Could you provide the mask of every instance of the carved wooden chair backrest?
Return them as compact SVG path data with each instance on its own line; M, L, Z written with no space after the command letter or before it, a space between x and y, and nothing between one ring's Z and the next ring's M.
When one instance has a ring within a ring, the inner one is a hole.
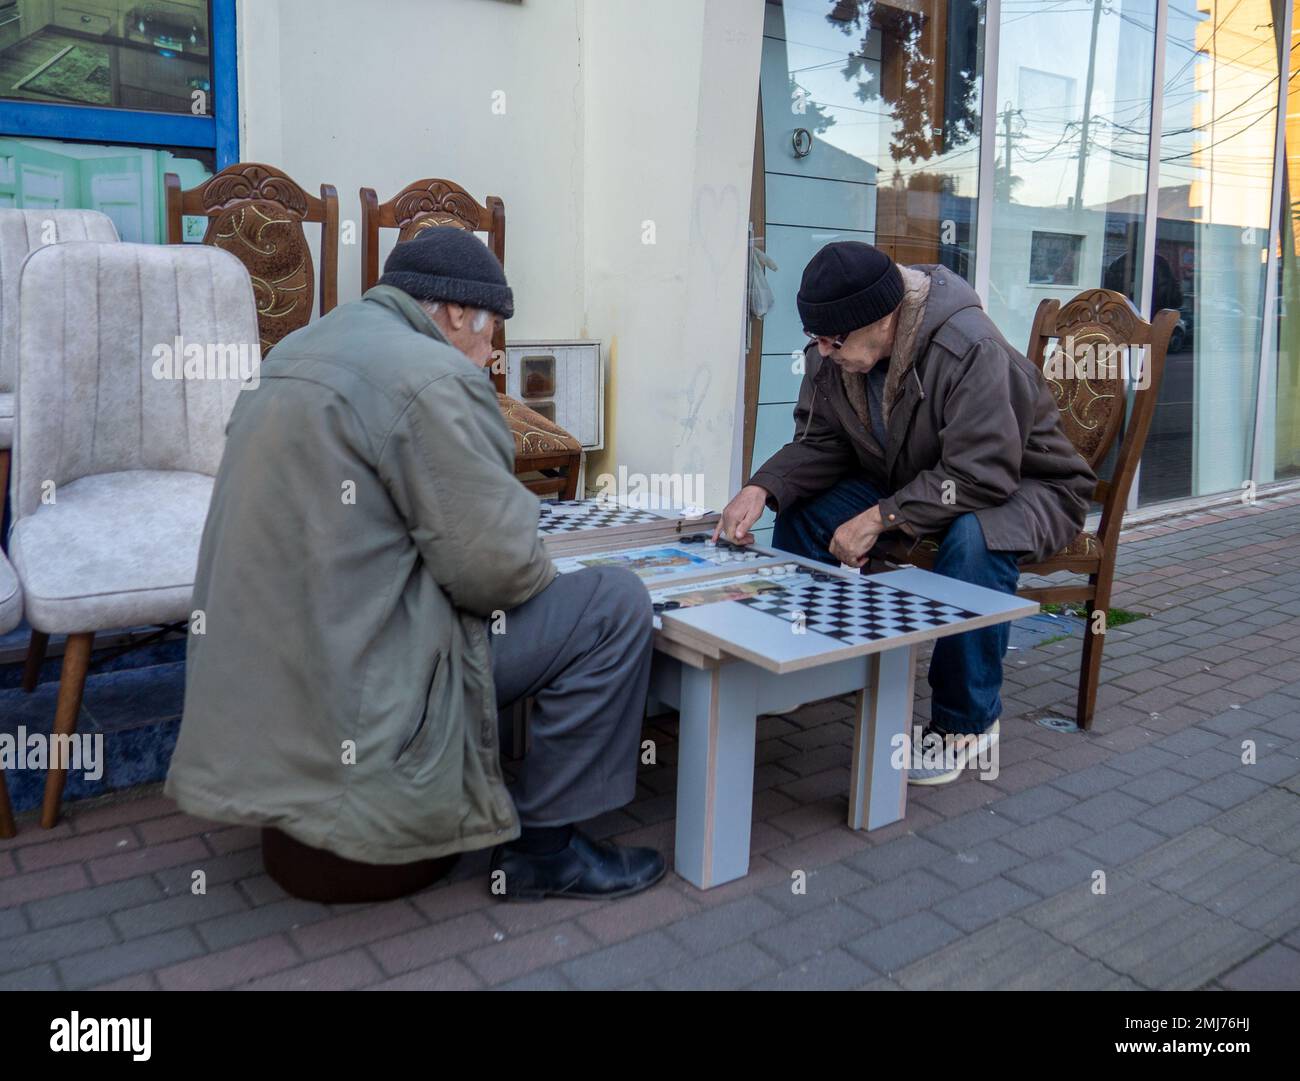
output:
M1112 477L1099 480L1093 498L1103 506L1098 536L1105 546L1117 537L1131 485L1152 422L1170 337L1179 317L1171 308L1160 311L1151 322L1145 321L1123 293L1099 288L1085 291L1062 305L1057 299L1041 301L1031 329L1028 357L1040 366L1060 410L1063 429L1082 457L1097 472L1123 429ZM1128 389L1133 389L1133 405L1124 424Z
M381 204L374 189L364 187L360 189L362 212L362 292L376 285L380 276L379 257L379 229L397 228L399 242L410 239L423 230L434 226L451 225L473 232L486 232L488 246L504 268L505 219L504 202L496 196L488 196L484 206L458 184L441 178L425 178L407 185L391 199ZM499 392L505 390L505 375L500 365L494 365L492 372L493 382ZM505 341L503 328L498 327L493 339L493 347L504 357Z
M310 195L281 170L261 163L242 162L227 167L196 188L181 191L179 177L169 173L165 177L168 243L182 243L184 215L202 215L209 219L203 242L229 251L245 265L252 279L263 355L290 332L308 324L312 313L315 276L303 222L321 223L319 291L319 315L327 314L337 303L338 255L338 197L334 186L322 183L319 198Z

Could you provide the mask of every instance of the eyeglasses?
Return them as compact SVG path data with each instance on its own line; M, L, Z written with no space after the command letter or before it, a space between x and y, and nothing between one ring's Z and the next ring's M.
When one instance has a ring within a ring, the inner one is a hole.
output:
M820 335L807 331L805 327L804 332L812 344L819 344L823 342L828 342L831 349L836 350L841 349L845 342L846 335L836 335L832 336Z

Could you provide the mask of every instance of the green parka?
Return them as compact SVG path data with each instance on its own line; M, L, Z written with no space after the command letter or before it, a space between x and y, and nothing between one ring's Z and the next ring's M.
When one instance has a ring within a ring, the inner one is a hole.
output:
M258 387L243 390L231 417L200 550L188 647L184 715L165 790L188 813L221 821L275 827L309 845L371 863L401 863L494 845L518 836L518 820L500 771L487 620L537 595L557 574L537 535L538 501L512 476L513 446L487 373L450 345L420 306L401 290L381 285L283 340L263 364Z

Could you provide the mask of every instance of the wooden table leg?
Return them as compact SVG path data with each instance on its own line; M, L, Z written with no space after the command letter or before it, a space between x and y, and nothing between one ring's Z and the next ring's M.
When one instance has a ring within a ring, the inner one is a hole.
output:
M913 711L916 646L908 646L868 656L868 684L857 697L852 763L848 824L853 829L876 829L902 819L905 815L908 769L895 769L892 761L900 734L906 734L910 741Z
M698 669L682 664L681 673L675 868L679 875L702 890L745 876L749 865L756 731L756 672L745 662L731 662L712 669Z

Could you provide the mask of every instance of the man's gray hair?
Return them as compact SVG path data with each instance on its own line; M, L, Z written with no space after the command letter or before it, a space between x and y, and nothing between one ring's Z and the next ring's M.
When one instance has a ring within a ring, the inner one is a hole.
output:
M471 322L471 330L476 333L484 329L491 318L491 313L485 309L470 309L475 312ZM440 309L442 302L436 301L419 300L420 305L431 317Z

